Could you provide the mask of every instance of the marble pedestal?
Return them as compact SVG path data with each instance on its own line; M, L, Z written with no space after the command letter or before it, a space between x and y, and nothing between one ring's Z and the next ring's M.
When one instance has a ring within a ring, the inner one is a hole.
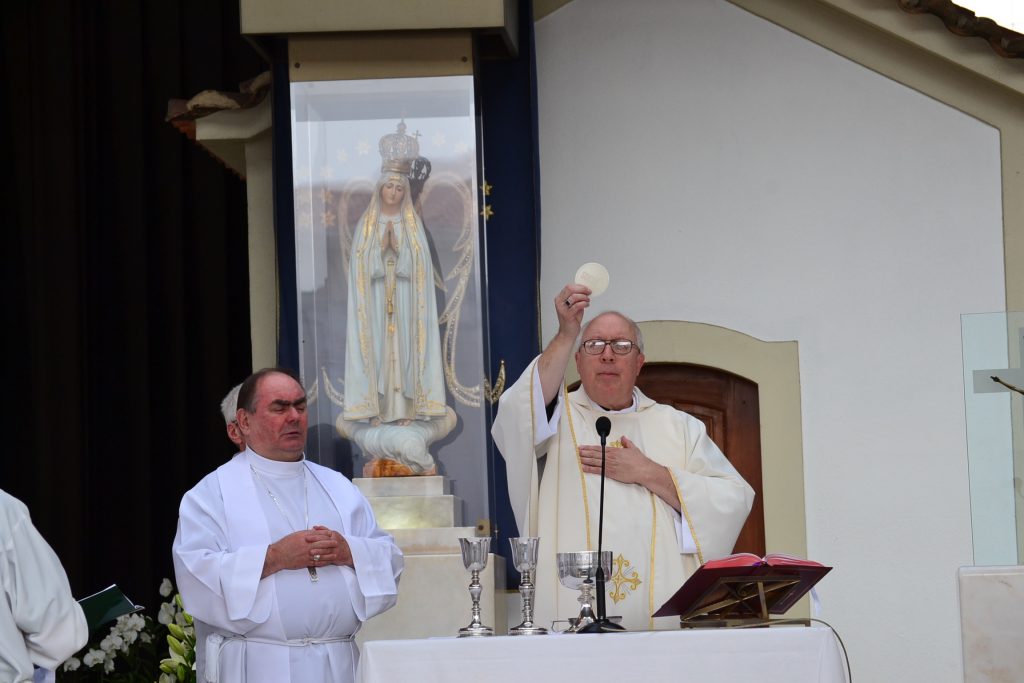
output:
M407 555L405 559L405 569L401 578L398 603L390 610L365 623L356 638L357 645L372 640L384 640L449 636L457 636L459 629L468 625L472 619L472 602L469 592L470 574L463 566L461 555ZM496 636L506 634L508 621L504 591L496 591L495 586L504 586L504 559L490 553L487 568L479 575L483 589L480 600L482 623L495 629Z
M1024 566L997 566L993 567L961 567L958 571L959 595L963 647L964 683L1001 683L1024 680L1024 589Z
M392 535L405 556L405 568L399 584L399 598L396 606L366 623L356 636L357 643L373 640L456 636L459 629L470 623L472 603L468 588L472 575L464 568L458 538L476 536L476 527L461 525L461 502L450 494L447 480L440 476L414 477L358 478L353 480L369 501L379 525ZM507 632L506 600L504 595L505 561L492 553L480 578L483 589L480 600L482 621L500 635Z

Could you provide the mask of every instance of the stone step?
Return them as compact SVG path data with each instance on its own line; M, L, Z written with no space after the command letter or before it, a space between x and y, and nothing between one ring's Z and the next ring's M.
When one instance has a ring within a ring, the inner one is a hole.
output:
M461 547L458 539L476 537L476 527L447 527L445 528L386 529L385 529L394 539L405 555L441 555L452 554L461 555Z
M353 478L353 482L366 497L415 496L426 496L445 495L450 493L449 480L443 476L408 476L402 477Z
M384 529L415 529L462 526L461 500L449 495L417 496L401 496L367 497L376 518L378 526Z

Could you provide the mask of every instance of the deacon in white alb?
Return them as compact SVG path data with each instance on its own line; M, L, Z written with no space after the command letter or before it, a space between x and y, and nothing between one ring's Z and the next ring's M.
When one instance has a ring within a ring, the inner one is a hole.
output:
M84 646L88 638L88 628L82 609L72 596L67 576L57 556L32 523L27 507L20 501L0 489L0 681L18 683L33 680L35 666L54 672L62 662Z
M606 578L606 615L623 617L622 625L631 631L678 627L678 618L652 619L652 615L704 561L730 553L750 509L755 494L708 436L702 421L669 406L655 403L634 386L644 361L642 336L635 322L616 312L601 313L587 324L577 348L584 313L593 292L587 285L567 284L554 299L560 328L544 351L502 396L491 433L506 462L509 494L521 535L540 536L540 554L536 576L535 620L540 624L578 615L577 593L559 585L555 553L597 549L601 454L595 421L603 415L612 421L607 448L603 549L613 551L612 574ZM582 388L569 394L564 387L564 375L573 348Z
M239 391L237 417L247 448L205 478L182 498L173 553L177 582L186 609L196 620L198 681L301 683L312 681L354 681L358 654L353 638L362 622L394 606L404 558L391 537L378 528L368 502L353 484L340 473L305 460L303 451L307 432L306 393L297 378L283 369L264 369L247 378Z

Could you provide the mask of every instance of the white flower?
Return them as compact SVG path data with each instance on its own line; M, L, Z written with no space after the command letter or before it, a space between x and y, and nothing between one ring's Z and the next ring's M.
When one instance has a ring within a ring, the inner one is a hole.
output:
M122 651L127 652L130 645L138 639L139 635L138 631L133 630L129 631L125 631L123 635L123 640Z
M162 597L166 597L170 596L173 590L173 585L169 578L164 578L159 587L159 592Z
M152 642L152 636L147 632L142 632L139 636L143 643L148 643Z
M81 662L78 658L74 657L70 657L63 665L63 671L74 671L80 668Z
M177 625L184 627L187 625L184 615L181 611L177 611L174 616L174 620Z
M124 645L124 639L120 634L112 630L111 634L103 638L100 643L100 647L104 652L109 654L116 650L122 649Z
M144 628L145 622L143 618L137 613L133 613L128 615L123 615L119 617L115 626L116 630L125 636L132 634L136 634Z
M83 658L83 661L86 666L91 667L104 661L105 657L103 651L95 649L90 649Z
M159 611L158 618L159 623L165 625L174 621L175 609L170 603L162 603Z
M104 660L104 672L109 673L113 671L115 667L115 663L113 657Z

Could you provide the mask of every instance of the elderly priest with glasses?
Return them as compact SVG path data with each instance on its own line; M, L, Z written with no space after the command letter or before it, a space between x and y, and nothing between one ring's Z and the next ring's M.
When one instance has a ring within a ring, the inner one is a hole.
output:
M581 284L567 284L554 299L559 325L557 334L512 387L503 394L491 433L507 464L509 495L521 535L540 536L540 554L536 576L536 623L546 624L578 614L577 594L559 585L555 553L597 549L601 453L595 421L603 415L612 421L607 444L603 549L612 551L612 567L605 586L608 616L622 616L622 624L628 631L678 627L677 617L653 619L652 615L704 561L729 554L752 505L754 492L712 441L701 420L644 396L634 385L644 361L642 336L636 323L618 312L603 312L582 326L584 313L590 304L591 289ZM574 350L582 387L570 393L564 383L565 369Z

